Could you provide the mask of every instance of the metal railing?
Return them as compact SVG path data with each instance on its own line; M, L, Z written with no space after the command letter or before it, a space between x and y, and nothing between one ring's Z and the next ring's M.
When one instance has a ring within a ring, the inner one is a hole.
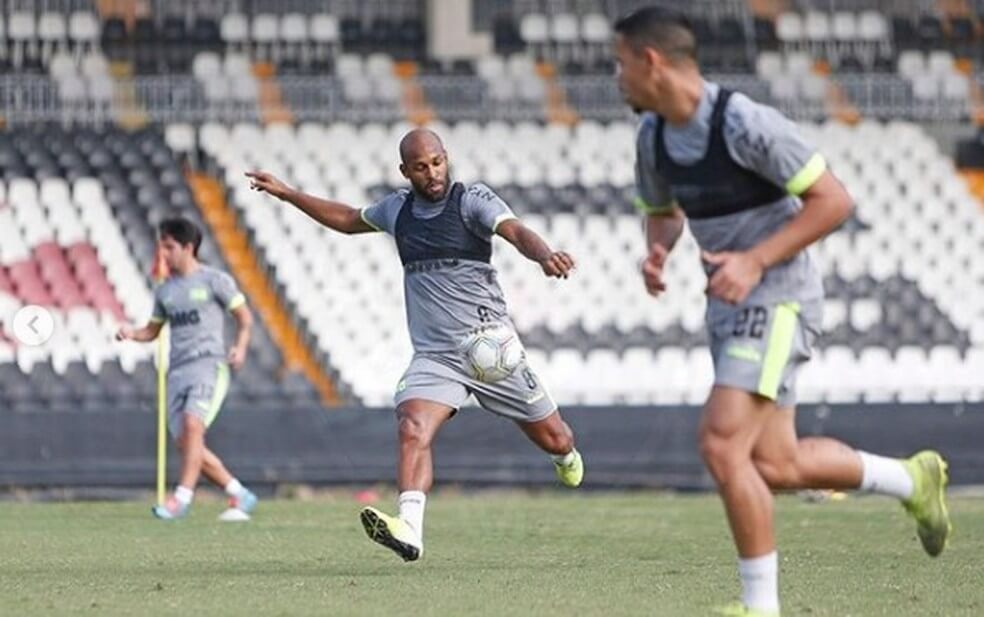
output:
M231 99L208 101L201 83L189 75L140 76L130 84L118 85L112 100L102 104L89 100L62 101L56 82L45 75L0 75L0 116L9 126L49 122L86 125L108 123L132 111L142 112L153 123L223 121L260 121L258 104ZM906 119L928 123L966 121L971 113L969 100L943 98L917 99L908 82L893 73L833 76L861 116L882 119ZM546 111L542 102L521 99L495 100L479 77L455 75L425 75L418 78L428 101L440 119L447 121L471 120L544 121ZM346 101L339 79L321 76L285 76L280 79L281 92L296 121L394 122L406 117L400 106L371 98L364 101ZM615 79L608 74L559 77L558 84L566 91L568 103L582 117L606 121L630 119L633 115L617 90ZM825 101L775 100L766 81L749 74L711 74L708 78L772 106L796 120L819 120L830 114ZM984 73L972 78L984 86Z
M439 118L451 121L493 119L501 119L513 121L538 121L544 119L544 107L542 103L523 101L521 97L507 100L496 100L490 95L487 85L481 78L469 76L424 75L419 80L429 104L433 106Z
M251 15L262 13L270 13L280 15L291 12L296 12L308 15L319 13L328 13L340 18L356 18L367 22L377 17L405 19L423 17L423 0L210 0L206 2L199 0L152 0L153 14L159 16L205 16L218 20L225 14L240 13Z
M883 119L900 118L927 122L936 121L962 121L969 119L969 104L967 99L948 99L941 96L929 99L918 99L913 94L911 86L905 79L893 74L870 74L866 75L843 75L835 78L844 90L849 100L863 116Z
M53 12L69 13L75 11L87 11L97 13L96 0L0 0L0 12L4 13L19 12L21 11L34 13Z

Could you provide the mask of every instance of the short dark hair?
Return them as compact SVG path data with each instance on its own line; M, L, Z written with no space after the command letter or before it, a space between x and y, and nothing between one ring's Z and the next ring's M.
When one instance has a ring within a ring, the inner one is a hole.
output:
M674 61L685 59L697 62L697 41L689 20L681 14L657 7L644 7L620 18L614 23L614 31L634 45L651 47Z
M159 234L161 238L167 237L171 238L181 245L193 245L193 254L197 257L199 248L202 241L202 235L201 231L195 223L188 219L183 217L173 217L162 220L159 225Z

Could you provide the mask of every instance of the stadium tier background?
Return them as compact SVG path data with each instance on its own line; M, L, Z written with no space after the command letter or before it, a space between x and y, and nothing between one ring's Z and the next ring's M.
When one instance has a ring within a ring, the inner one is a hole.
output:
M693 241L686 235L669 263L671 292L656 302L647 297L635 268L645 249L633 204L634 118L616 90L610 48L611 19L646 3L687 11L699 36L702 64L712 79L780 109L800 122L859 205L855 216L818 247L827 289L824 338L801 378L801 430L839 434L866 448L901 453L930 440L950 456L956 482L984 482L984 457L968 438L984 426L984 7L982 0L696 0L684 3L617 0L260 0L30 1L0 0L0 416L0 485L139 486L152 476L156 374L152 346L115 344L111 336L121 319L141 324L150 315L155 225L166 216L179 213L203 224L205 260L233 273L259 317L247 365L235 380L215 441L250 455L230 459L250 481L349 482L389 478L392 462L390 395L411 353L404 320L399 260L389 238L333 236L293 210L249 190L242 172L263 167L306 191L364 207L402 183L396 143L410 126L426 122L446 140L456 180L486 182L555 246L579 257L579 270L569 281L547 282L513 250L498 251L495 262L531 360L561 406L570 409L597 471L588 484L707 486L689 433L712 378L703 330L704 281ZM448 428L462 436L439 445L438 471L448 480L515 483L549 482L536 457L501 422L466 412ZM48 307L56 323L54 338L39 348L17 343L11 317L25 303Z

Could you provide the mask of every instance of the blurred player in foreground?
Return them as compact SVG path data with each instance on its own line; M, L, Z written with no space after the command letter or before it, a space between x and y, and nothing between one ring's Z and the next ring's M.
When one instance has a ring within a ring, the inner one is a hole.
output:
M348 234L383 231L394 236L403 266L408 326L415 354L395 393L399 437L399 514L395 518L367 506L360 517L368 536L408 561L419 559L423 550L423 519L426 495L432 484L432 442L440 426L453 416L472 394L484 409L515 421L528 438L552 457L559 480L572 488L582 483L583 465L572 434L540 380L523 360L507 377L493 383L478 379L463 361L460 346L477 330L496 326L514 329L491 262L492 236L498 234L539 265L546 276L566 278L575 265L569 254L554 251L535 233L523 225L501 199L483 183L467 186L450 181L447 152L437 135L421 128L407 134L400 143L401 169L412 188L399 190L363 210L296 191L262 170L248 174L253 188L287 201L326 227Z
M794 421L796 372L807 360L820 330L823 293L821 273L805 248L837 228L852 212L853 203L820 154L800 137L794 124L775 110L703 79L697 64L696 39L686 22L655 9L642 9L615 23L619 86L628 104L644 113L637 139L638 204L645 217L649 254L641 268L647 290L655 297L665 291L662 269L687 220L700 249L708 277L707 321L715 371L714 386L704 408L699 432L700 452L719 489L739 554L739 572L743 590L742 602L721 611L730 615L778 616L778 563L774 535L772 490L812 488L859 489L897 497L917 522L917 532L927 553L936 557L944 548L951 528L944 500L947 466L939 454L926 450L904 461L858 451L830 438L797 438Z
M180 479L174 492L165 502L154 507L153 513L157 518L168 520L184 517L189 512L200 473L224 490L230 498L230 509L248 516L256 506L257 497L231 475L217 455L205 446L205 432L218 415L229 386L229 368L239 369L245 360L253 320L244 297L229 275L198 262L197 255L202 236L195 224L183 217L163 220L159 225L160 247L169 270L169 278L155 290L153 314L148 324L138 330L124 325L115 336L120 341L150 342L157 338L165 322L170 324L171 332L167 382L168 429L182 454ZM238 325L234 345L226 352L223 337L224 315L230 312Z

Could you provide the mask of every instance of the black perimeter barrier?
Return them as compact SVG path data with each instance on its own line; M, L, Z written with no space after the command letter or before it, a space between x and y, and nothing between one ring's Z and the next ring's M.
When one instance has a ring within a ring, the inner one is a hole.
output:
M291 408L279 409L227 410L221 414L209 434L209 443L239 478L250 484L271 487L282 484L345 485L395 482L396 424L392 409L354 409ZM13 413L0 411L0 490L81 487L151 489L155 479L156 415L147 412ZM699 410L692 407L567 407L562 412L577 434L577 445L586 460L586 488L658 487L685 490L707 489L711 486L700 460L695 440ZM803 405L796 416L801 437L823 435L841 438L853 446L881 454L901 456L926 447L940 450L950 461L951 484L984 484L984 403ZM441 431L435 445L436 485L457 484L480 486L545 486L555 484L552 466L512 423L475 408L464 408ZM169 481L176 477L177 459L173 446L169 451Z

